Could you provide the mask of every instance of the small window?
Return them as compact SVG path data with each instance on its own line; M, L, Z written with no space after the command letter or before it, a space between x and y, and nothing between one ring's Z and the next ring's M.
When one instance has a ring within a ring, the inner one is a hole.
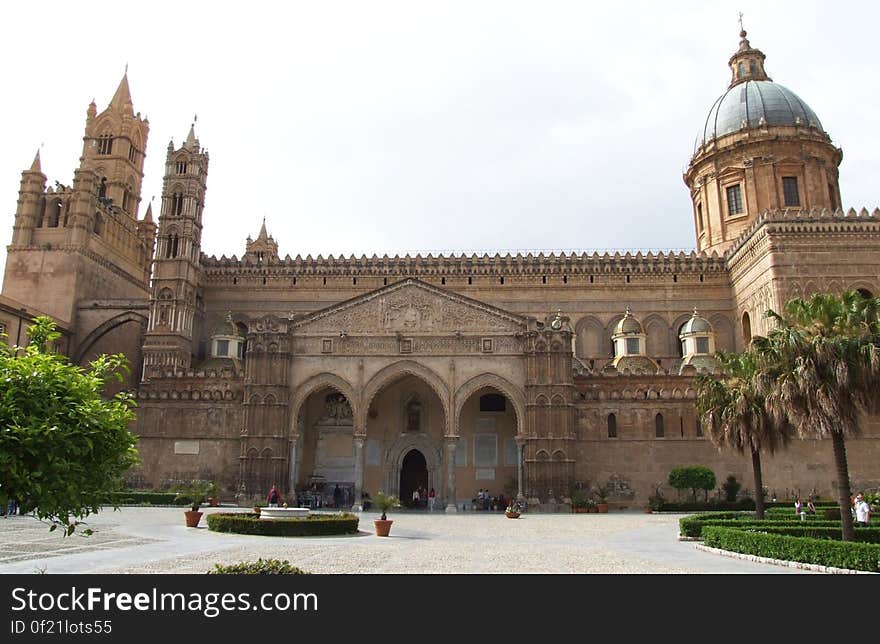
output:
M216 355L219 356L227 356L229 352L229 340L217 340L216 343L217 348Z
M829 183L828 186L829 202L831 210L836 210L837 208L836 192L834 188L833 184Z
M134 164L136 160L136 153L137 155L136 149L133 144L130 144L129 153L128 157L130 162Z
M175 193L172 198L172 214L178 216L176 215L181 215L183 211L184 199L183 194Z
M797 177L782 177L783 184L784 202L786 206L800 206L798 183Z
M101 213L96 213L95 217L93 230L96 235L100 236L103 231L103 219Z
M709 354L709 337L698 337L696 340L696 348L698 354Z
M237 342L237 356L240 361L243 357L244 352L244 348L243 344L239 342L238 344Z
M728 207L728 215L732 216L743 213L743 206L741 188L740 184L735 184L737 185L727 187L726 191Z
M745 63L741 61L738 65L738 74L739 78L741 78L745 76Z
M479 401L479 408L480 412L504 412L506 409L506 398L502 395L493 393L480 396Z
M186 161L178 161L176 164L176 174L183 175L187 173L188 166Z
M617 438L617 432L616 415L612 413L608 415L607 422L607 432L608 438Z
M696 436L698 437L702 437L703 435L702 425L701 421L699 417L697 417L695 422L695 426Z
M112 153L113 137L108 134L98 137L98 154L103 155L109 155Z
M743 339L746 344L750 343L752 338L752 334L750 322L750 317L748 312L744 312L741 320L742 326Z
M664 418L662 414L658 413L655 417L655 437L659 438L663 438L665 434Z
M637 355L641 352L639 351L640 345L639 338L626 338L626 355Z
M701 233L704 229L704 225L702 205L701 203L697 203L698 224L698 228Z

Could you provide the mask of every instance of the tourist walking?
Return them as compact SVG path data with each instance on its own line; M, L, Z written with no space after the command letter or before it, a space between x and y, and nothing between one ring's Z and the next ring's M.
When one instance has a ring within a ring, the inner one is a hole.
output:
M856 520L861 526L869 526L870 510L870 505L863 499L863 494L860 493L856 495L854 508L855 510Z
M334 504L334 508L338 509L341 505L342 501L342 491L337 483L336 483L333 493Z
M428 507L429 511L433 511L434 509L436 493L433 487L428 491Z
M267 504L271 507L276 507L279 505L281 498L280 490L278 489L276 485L273 485L270 490L267 496Z

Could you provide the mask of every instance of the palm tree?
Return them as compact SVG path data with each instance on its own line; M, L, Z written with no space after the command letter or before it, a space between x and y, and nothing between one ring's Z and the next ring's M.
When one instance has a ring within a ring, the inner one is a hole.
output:
M764 519L764 506L761 455L762 449L772 453L778 448L785 445L791 436L792 428L786 419L775 420L767 412L764 397L757 391L755 378L760 355L750 347L741 354L721 352L716 353L716 360L721 370L721 378L700 373L696 378L697 390L696 407L710 439L719 449L726 446L735 449L742 454L748 452L752 461L755 491L756 518Z
M762 372L757 381L759 391L766 397L767 410L776 423L787 419L802 438L831 438L835 462L843 541L855 538L850 510L850 488L845 439L859 434L863 415L880 411L880 298L867 298L853 290L840 296L817 294L807 300L794 299L786 303L783 316L768 310L767 316L775 321L776 327L759 344L763 357Z

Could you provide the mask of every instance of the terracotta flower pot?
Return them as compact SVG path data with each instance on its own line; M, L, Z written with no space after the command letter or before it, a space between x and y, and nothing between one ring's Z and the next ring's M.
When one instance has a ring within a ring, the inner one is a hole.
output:
M385 537L389 536L390 531L393 520L389 520L375 519L374 523L376 534L376 536Z
M259 506L254 506L253 509L254 513L258 516L260 516L261 511L261 507Z
M186 527L191 527L193 528L198 527L201 517L203 513L200 511L185 511Z
M505 516L508 518L512 519L516 519L520 517L520 513L519 512L515 512L505 511Z
M597 509L598 513L607 513L608 511L608 504L606 503L601 503L601 502L597 504Z

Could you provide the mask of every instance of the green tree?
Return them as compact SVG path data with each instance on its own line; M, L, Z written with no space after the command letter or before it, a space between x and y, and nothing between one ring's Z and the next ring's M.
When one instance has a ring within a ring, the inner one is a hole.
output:
M854 290L839 296L819 293L807 300L794 298L785 305L783 316L769 310L766 315L776 323L766 338L757 338L757 349L762 353L763 365L757 381L759 390L765 396L768 411L777 422L789 421L802 438L830 438L834 455L843 540L854 540L854 531L850 508L850 487L845 439L860 433L860 423L865 414L880 412L880 298L867 298Z
M51 318L38 316L28 331L30 342L26 350L0 343L0 482L0 500L17 499L24 510L33 510L38 518L51 523L50 531L62 526L66 535L72 534L82 519L98 510L110 492L119 488L123 473L137 462L136 438L129 430L135 404L130 394L122 392L103 400L101 393L106 382L114 377L120 380L127 367L124 355L102 355L91 362L88 370L72 364L64 357L49 350L59 335Z
M786 444L793 432L785 417L772 417L767 410L764 397L758 390L757 383L758 366L763 356L751 347L741 354L717 351L716 360L720 370L719 376L700 374L696 377L697 393L695 405L710 439L719 449L728 447L751 457L754 481L756 513L757 518L763 519L765 514L761 460L761 451L772 453L778 448Z
M672 487L678 490L689 489L692 491L692 500L696 502L696 496L697 490L703 490L707 493L715 487L716 479L714 473L710 468L703 466L696 465L676 468L672 469L668 476L668 481Z

